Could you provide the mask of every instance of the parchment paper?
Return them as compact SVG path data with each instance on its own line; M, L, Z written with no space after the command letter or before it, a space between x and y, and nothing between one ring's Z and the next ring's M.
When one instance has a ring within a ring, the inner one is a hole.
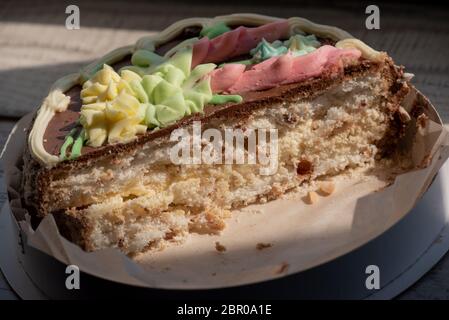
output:
M19 189L21 173L19 169L22 152L25 142L25 129L31 120L31 116L24 117L12 132L2 157L10 199L11 212L26 235L28 244L49 254L65 264L75 264L83 271L99 277L123 283L156 288L194 289L227 287L257 282L296 273L331 260L360 246L384 232L405 216L428 187L449 154L447 143L447 134L435 109L422 95L413 92L404 106L408 110L416 98L424 105L429 121L425 128L418 131L412 142L412 159L418 168L398 176L392 184L383 174L362 175L355 173L343 175L336 178L336 192L329 197L320 197L317 203L310 205L304 202L301 194L289 194L283 198L261 205L253 205L233 213L224 232L218 236L192 234L184 244L170 246L161 251L144 254L132 260L117 250L109 249L88 253L60 236L52 216L46 216L35 231L30 226L28 213L21 207ZM219 253L214 246L217 241L227 249Z

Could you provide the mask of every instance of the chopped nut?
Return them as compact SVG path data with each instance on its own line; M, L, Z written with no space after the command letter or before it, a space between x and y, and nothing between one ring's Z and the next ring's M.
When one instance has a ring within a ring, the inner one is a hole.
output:
M114 174L112 170L111 169L107 169L105 173L100 177L100 180L103 182L107 182L113 179L114 178Z
M257 250L261 250L272 247L273 245L270 243L257 243L256 248Z
M215 247L217 251L221 253L221 252L225 252L226 251L226 247L223 245L219 243L221 242L215 242Z
M300 175L310 175L313 171L313 165L310 161L303 159L297 165L297 174Z
M399 116L401 120L401 121L405 122L409 122L411 119L411 117L407 111L401 106L400 106L398 110Z
M306 198L306 202L309 204L313 204L317 202L318 200L318 194L314 191L309 191Z
M335 190L335 184L331 181L323 181L325 182L321 182L320 186L320 190L323 194L328 195L332 194Z
M417 119L417 123L419 127L420 128L425 129L427 125L429 120L429 118L426 114L422 113L424 114L419 115Z
M278 269L274 272L277 274L279 274L286 273L288 271L289 265L288 263L284 262L277 268Z
M403 76L404 80L409 81L415 76L413 73L404 72Z

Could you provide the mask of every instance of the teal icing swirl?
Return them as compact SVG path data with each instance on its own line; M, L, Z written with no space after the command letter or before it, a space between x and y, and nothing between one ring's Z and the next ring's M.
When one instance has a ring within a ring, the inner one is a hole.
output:
M304 55L313 51L317 48L321 46L321 43L317 39L315 35L311 35L303 36L305 35L296 34L284 42L284 45L292 52L293 56L299 56Z
M276 46L277 42L275 45L275 43L271 44L264 39L262 39L262 41L254 48L250 51L251 56L252 54L252 59L251 59L253 63L257 63L268 59L273 57L278 56L285 54L288 50L286 46L280 45Z
M315 50L322 45L317 39L315 35L308 35L306 36L297 34L284 41L277 40L271 43L268 42L263 38L256 47L250 50L251 58L249 59L238 61L223 63L219 66L221 67L229 63L235 63L247 65L251 65L256 64L271 58L285 54L290 51L294 57L305 55Z

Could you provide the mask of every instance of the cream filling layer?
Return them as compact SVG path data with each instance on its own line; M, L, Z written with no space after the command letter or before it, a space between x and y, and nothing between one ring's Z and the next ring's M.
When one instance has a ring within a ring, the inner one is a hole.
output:
M280 20L279 18L255 14L231 14L233 15L218 16L214 18L191 18L179 21L173 24L164 30L162 32L139 39L134 46L126 46L114 50L84 68L78 74L72 74L57 80L50 90L49 94L45 99L38 112L36 119L29 137L29 145L31 153L39 162L47 167L51 167L55 165L60 161L59 157L49 154L45 149L43 143L43 138L48 124L56 112L61 112L65 110L70 102L70 98L62 94L74 85L84 83L93 74L105 64L111 65L119 61L128 55L139 49L155 50L158 45L165 43L176 37L187 27L195 26L206 27L210 27L218 22L222 22L233 25L240 24L257 26ZM316 24L304 18L293 17L288 19L291 35L299 33L310 33L324 37L328 37L337 41L336 47L341 48L354 48L362 51L362 57L370 60L377 61L383 58L385 54L377 51L373 49L359 40L353 38L350 34L343 30L335 27L324 25Z

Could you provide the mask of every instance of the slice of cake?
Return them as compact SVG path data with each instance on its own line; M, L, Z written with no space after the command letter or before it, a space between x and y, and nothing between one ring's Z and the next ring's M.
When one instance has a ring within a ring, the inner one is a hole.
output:
M86 250L116 247L129 254L161 246L168 241L180 241L189 233L216 233L223 230L231 209L277 198L291 189L301 188L312 181L323 180L355 168L373 168L407 163L407 157L399 155L398 144L411 117L400 104L409 90L408 82L403 72L386 53L376 51L339 29L315 24L302 18L279 19L255 15L232 15L210 19L190 19L178 22L159 34L142 39L134 46L117 49L74 75L69 75L56 83L38 111L29 134L29 143L24 158L24 203L37 218L52 213L63 235Z

